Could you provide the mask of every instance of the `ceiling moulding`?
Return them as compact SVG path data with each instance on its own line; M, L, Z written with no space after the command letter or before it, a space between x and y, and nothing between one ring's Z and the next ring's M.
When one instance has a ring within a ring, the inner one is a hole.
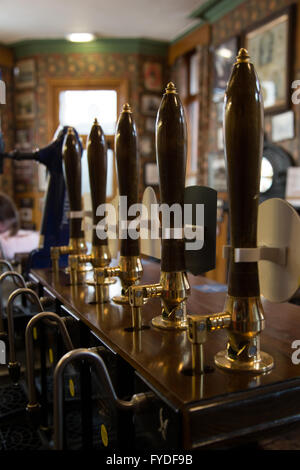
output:
M152 55L156 55L165 57L168 53L169 43L164 41L160 41L143 38L101 38L91 42L85 43L73 43L64 39L53 39L27 40L15 43L10 45L14 52L16 59L39 54L43 54L60 53L64 54L75 53L115 53Z
M245 1L246 0L207 0L198 8L191 13L190 18L198 18L202 20L202 21L206 21L212 23L216 21L229 12Z

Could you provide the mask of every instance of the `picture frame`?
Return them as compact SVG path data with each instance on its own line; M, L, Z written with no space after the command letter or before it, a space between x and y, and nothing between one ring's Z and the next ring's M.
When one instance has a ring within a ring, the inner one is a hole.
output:
M161 91L162 87L162 67L161 63L156 62L152 62L146 61L143 66L144 80L144 85L147 90L154 91Z
M294 126L295 126L294 117L294 112L290 110L283 113L272 116L272 142L278 142L286 140L293 139L295 135L295 131Z
M235 36L217 46L214 50L213 57L214 72L213 77L213 90L212 97L214 102L217 103L223 99L224 95L234 62L237 55L240 43L239 38Z
M145 156L146 157L153 156L153 147L154 149L153 142L154 138L150 136L146 135L144 135L140 137L139 142L139 148L141 155Z
M161 101L161 97L153 94L143 94L141 100L141 111L144 115L149 116L155 117L157 114Z
M208 186L216 190L216 191L225 192L227 191L226 168L224 155L221 155L216 153L212 153L208 155Z
M31 127L29 128L16 129L16 149L25 151L26 150L31 150L33 146L33 130Z
M144 165L143 171L144 179L144 183L145 187L150 186L158 186L159 184L159 180L158 167L156 163L152 162L146 162Z
M145 120L145 131L148 132L155 133L155 131L156 119L153 117L147 117Z
M16 119L19 120L25 121L34 119L35 115L35 97L34 92L22 92L24 93L20 93L16 94L15 104L16 108Z
M292 35L293 31L291 13L294 8L290 7L272 16L266 21L258 24L246 32L243 42L244 46L248 51L252 62L253 63L261 85L264 103L264 111L271 114L285 111L290 108L289 89L291 78Z
M16 88L19 89L32 88L36 85L36 81L35 62L33 59L25 59L17 62L14 69L15 83Z

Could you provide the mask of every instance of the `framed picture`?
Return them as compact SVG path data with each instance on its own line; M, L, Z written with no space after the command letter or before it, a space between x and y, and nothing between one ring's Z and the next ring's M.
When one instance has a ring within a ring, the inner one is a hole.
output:
M212 153L208 155L208 186L218 191L224 192L227 191L226 170L225 164L225 160L224 156L220 156L220 155Z
M144 85L146 89L153 91L161 91L162 87L162 67L160 63L154 62L145 62L143 67L144 77Z
M222 98L222 100L217 103L216 103L217 121L220 124L224 123L223 122L223 115L224 101Z
M35 97L33 92L23 92L25 93L16 94L15 104L16 106L16 119L19 120L29 120L34 118L35 116Z
M155 132L155 129L156 119L151 117L147 117L145 121L145 131L150 132Z
M36 82L35 73L35 63L33 59L26 59L28 60L24 60L17 62L16 66L14 69L15 80L15 84L17 89L31 88L35 86Z
M144 135L145 136L141 136L139 140L139 145L140 153L144 156L151 156L153 152L154 143L154 139L153 137Z
M223 129L221 126L217 131L217 145L218 151L220 151L224 149L224 144Z
M214 70L213 93L213 101L218 102L223 99L224 95L234 62L237 55L239 46L239 42L237 37L234 37L216 47L214 51Z
M244 41L245 46L255 67L261 85L264 102L264 110L270 112L279 112L288 109L289 105L290 62L291 44L291 18L290 8L283 13L274 17L267 22L246 33Z
M157 186L159 185L159 181L158 168L156 163L149 162L144 164L144 185L147 186Z
M161 97L154 95L150 94L146 94L142 96L141 103L141 112L146 115L152 116L156 116L158 110L160 105L161 99Z
M32 127L27 129L17 129L16 132L16 148L19 150L31 150L33 146L33 131Z
M288 111L283 113L276 115L272 117L272 141L277 142L294 138L294 111Z

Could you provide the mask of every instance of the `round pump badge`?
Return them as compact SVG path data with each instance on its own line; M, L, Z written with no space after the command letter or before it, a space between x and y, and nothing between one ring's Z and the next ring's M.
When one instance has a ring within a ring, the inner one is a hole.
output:
M280 264L267 260L260 260L258 263L261 294L267 299L273 302L283 302L288 300L297 290L300 284L300 217L293 207L283 199L273 198L263 202L259 207L258 216L257 246L266 246L280 248L286 248L286 261Z

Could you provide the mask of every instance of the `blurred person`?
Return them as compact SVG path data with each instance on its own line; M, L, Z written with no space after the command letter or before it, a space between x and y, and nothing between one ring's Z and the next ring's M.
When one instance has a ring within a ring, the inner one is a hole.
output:
M39 241L39 233L36 231L26 230L20 229L19 216L15 205L11 198L0 192L0 256L5 259L10 260L14 259L16 253L28 253L37 248Z

